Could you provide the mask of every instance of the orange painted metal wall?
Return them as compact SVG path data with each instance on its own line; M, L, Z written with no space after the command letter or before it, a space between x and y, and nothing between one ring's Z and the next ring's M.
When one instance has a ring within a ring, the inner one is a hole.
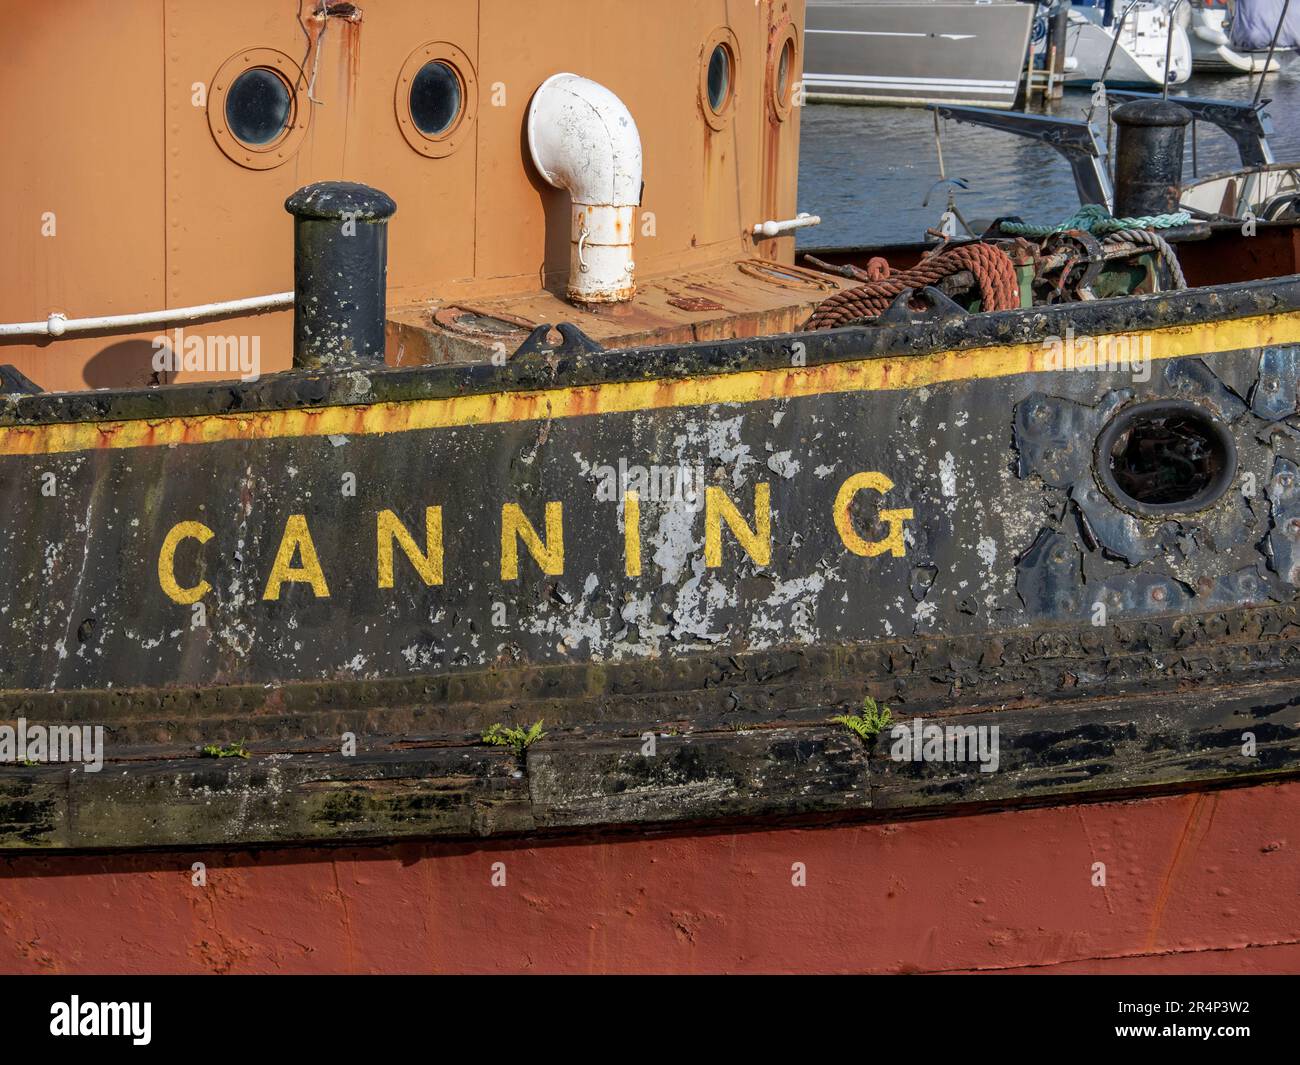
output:
M118 314L241 298L292 289L291 222L282 204L293 189L325 178L355 180L385 189L400 205L390 229L390 303L534 291L568 270L569 218L566 195L546 185L528 163L523 121L534 88L550 74L571 70L607 85L627 103L642 133L646 211L654 216L638 237L637 270L646 278L758 253L791 261L792 240L753 243L747 233L757 221L794 215L799 108L778 116L768 98L783 32L804 22L802 0L660 0L653 4L591 4L589 0L464 0L433 5L417 0L361 4L361 19L312 20L309 0L227 0L217 7L188 0L51 0L5 12L6 61L0 68L1 203L5 254L0 260L0 322L38 321L57 311L71 317ZM207 104L252 49L278 51L294 66L304 133L286 139L285 158L266 170L244 166L221 151L220 108L211 116ZM449 154L430 158L411 147L399 128L398 78L411 55L431 41L453 44L465 56L473 126ZM0 346L0 354L47 389L143 384L149 379L147 332ZM734 106L717 129L705 119L699 92L710 34L729 26L738 48ZM190 331L257 332L266 371L289 365L290 314L279 312Z
M553 841L545 844L407 845L350 849L0 858L0 973L674 972L1300 972L1300 782L1208 793L885 824ZM207 887L193 887L191 864L207 864ZM806 887L792 884L794 863L804 863ZM495 862L504 864L505 885L492 886ZM1105 863L1105 886L1094 886L1096 862Z
M5 60L0 69L0 200L6 205L0 223L0 323L42 320L55 310L75 316L120 314L166 306L166 235L165 134L162 109L163 65L160 3L54 0L39 5L8 5L4 13ZM47 387L110 383L121 359L111 348L130 337L104 337L92 342L69 340L50 345L47 354L33 344L0 344L0 361L11 363ZM69 32L69 26L97 27L95 32ZM83 375L84 363L97 355L100 361ZM138 360L141 352L137 343L126 358Z

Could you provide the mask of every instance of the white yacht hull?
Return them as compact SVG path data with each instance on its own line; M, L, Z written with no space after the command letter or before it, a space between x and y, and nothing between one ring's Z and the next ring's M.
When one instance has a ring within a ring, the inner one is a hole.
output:
M1109 57L1110 65L1105 80L1110 85L1143 88L1162 86L1168 77L1169 84L1181 84L1187 81L1192 72L1192 50L1187 32L1177 24L1172 27L1172 41L1168 13L1157 5L1141 4L1130 13L1112 50L1114 27L1108 28L1075 10L1070 11L1067 33L1065 81L1069 84L1093 84L1101 79ZM1166 47L1169 51L1168 75L1165 68Z
M1281 69L1280 57L1275 55L1269 64L1267 51L1259 52L1234 50L1224 29L1227 13L1221 8L1196 8L1192 13L1188 31L1192 52L1193 70L1203 73L1230 74L1255 74L1263 72L1267 63L1269 73Z
M1013 107L1025 63L1034 7L1025 3L964 0L907 4L880 0L810 0L806 10L804 96L810 102L907 105L962 103L1003 109Z
M1242 217L1247 209L1258 218L1267 221L1296 216L1294 204L1300 195L1300 169L1294 164L1279 163L1204 177L1186 184L1180 199L1183 205L1203 212Z

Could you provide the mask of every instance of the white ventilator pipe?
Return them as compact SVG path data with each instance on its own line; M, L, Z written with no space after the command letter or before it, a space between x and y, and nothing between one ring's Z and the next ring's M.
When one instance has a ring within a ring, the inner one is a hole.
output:
M0 337L59 337L63 335L134 328L167 327L210 317L259 312L292 306L295 293L291 291L268 295L176 308L117 315L70 319L61 313L51 313L45 321L24 323L0 324Z
M636 209L640 203L642 179L642 148L636 124L624 103L610 90L595 82L567 72L548 77L535 91L527 115L527 135L532 162L547 183L569 192L572 200L570 274L566 291L571 300L584 303L611 303L629 301L635 293L635 265L633 254Z

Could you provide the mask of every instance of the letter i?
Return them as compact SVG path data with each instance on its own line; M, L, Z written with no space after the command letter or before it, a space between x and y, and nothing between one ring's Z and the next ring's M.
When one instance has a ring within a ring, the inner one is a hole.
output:
M627 576L636 577L641 575L640 514L639 499L637 492L625 492L624 499L625 571Z

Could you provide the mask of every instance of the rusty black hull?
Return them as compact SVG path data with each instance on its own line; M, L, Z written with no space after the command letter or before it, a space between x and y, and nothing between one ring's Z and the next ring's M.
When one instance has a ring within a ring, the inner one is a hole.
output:
M788 815L881 815L1128 794L1144 788L1211 787L1288 775L1297 769L1297 502L1300 444L1295 432L1300 283L1293 280L972 318L961 325L848 330L651 351L516 361L502 368L279 376L253 384L11 399L0 435L0 496L9 515L0 550L8 581L0 621L1 719L105 724L110 765L98 775L39 765L0 768L0 844L10 847L102 847L490 834ZM1196 513L1136 514L1097 473L1096 442L1113 418L1155 399L1189 404L1222 429L1235 455L1230 486ZM969 764L895 762L826 721L868 695L890 704L896 720L955 718L1002 729L1002 767L985 775ZM1147 368L1059 369L1049 340L1130 333L1150 344ZM543 719L550 734L523 759L476 742L487 724ZM702 470L705 499L660 498L635 467ZM198 746L247 740L252 759L198 759ZM355 757L339 752L345 732L358 737ZM606 489L621 463L630 479Z

